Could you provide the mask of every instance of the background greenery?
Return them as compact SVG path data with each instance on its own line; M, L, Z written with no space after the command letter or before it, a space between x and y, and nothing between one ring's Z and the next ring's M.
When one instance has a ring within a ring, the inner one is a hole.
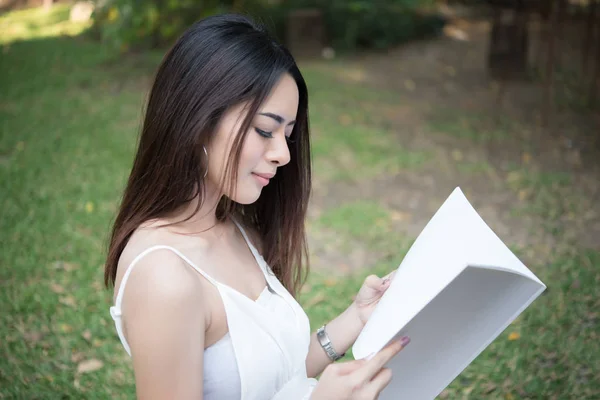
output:
M90 27L90 23L68 23L68 7L60 5L47 12L37 9L11 12L0 16L1 47L0 62L0 233L0 399L122 399L135 397L130 361L120 345L108 311L111 295L102 286L102 269L107 234L131 162L148 83L163 51L147 51L123 58L117 50L75 35ZM563 240L564 231L554 223L557 216L584 208L577 181L568 173L540 173L526 163L513 165L503 191L530 197L529 206L513 210L521 217L542 217L548 225L538 227L540 236L545 231L560 243L543 254L536 253L530 266L550 288L442 393L441 398L542 399L600 399L600 295L600 253ZM386 107L414 107L414 99L401 93L333 78L349 71L344 63L308 63L303 66L312 98L316 182L327 186L402 171L425 175L428 166L441 167L435 149L409 150L386 125ZM392 221L408 222L378 197L335 204L314 213L309 222L310 234L324 235L350 253L357 240L379 255L370 264L346 274L331 274L315 268L300 297L315 328L346 308L367 273L385 273L397 266L414 238L395 232ZM450 139L465 132L444 110L422 125L427 132ZM482 161L462 164L461 177L491 171L495 167ZM516 128L504 126L492 140L505 140ZM476 133L459 138L467 143L483 140ZM360 173L350 175L348 166L360 165ZM471 128L481 121L465 115ZM127 2L115 1L111 6L125 7ZM123 33L123 44L135 36ZM167 39L176 29L161 33ZM349 118L347 109L355 110Z
M109 44L121 50L129 50L133 48L153 48L170 42L195 20L216 13L231 11L249 14L261 20L270 27L280 40L284 41L286 17L290 11L307 8L318 9L323 13L330 45L340 50L347 50L362 47L384 48L413 38L436 33L443 27L443 21L440 17L418 13L416 9L434 2L430 0L285 0L278 1L256 0L205 0L201 1L187 0L103 0L95 12L95 22L91 32Z

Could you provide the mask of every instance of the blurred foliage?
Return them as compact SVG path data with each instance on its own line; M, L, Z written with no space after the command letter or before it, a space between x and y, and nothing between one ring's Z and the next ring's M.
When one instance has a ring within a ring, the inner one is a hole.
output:
M357 0L353 1L341 0L327 1L321 2L328 5L323 8L326 23L331 43L334 48L346 50L360 48L367 48L384 49L396 44L438 33L444 25L444 20L439 16L420 13L420 7L431 4L432 0Z
M281 41L285 42L286 21L290 13L297 9L317 8L323 13L329 43L338 50L352 50L360 47L369 48L385 48L395 44L415 38L437 33L445 24L441 17L420 12L423 8L433 4L434 0L252 0L98 0L94 14L94 22L92 33L95 37L123 51L131 49L147 49L169 44L194 22L210 15L225 12L241 12L249 15L266 24Z
M134 48L153 48L169 42L179 35L184 29L198 19L230 9L232 1L204 0L200 1L190 0L98 0L93 16L94 22L92 30L93 35L105 42L124 51Z

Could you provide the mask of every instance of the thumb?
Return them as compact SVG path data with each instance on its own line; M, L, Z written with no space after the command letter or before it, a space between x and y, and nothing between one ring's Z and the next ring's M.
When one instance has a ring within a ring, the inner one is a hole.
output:
M365 279L365 284L366 286L378 292L386 290L389 286L391 282L392 275L391 274L379 279L376 275L371 275Z
M383 279L373 274L367 277L364 282L366 286L375 289L379 289L383 283Z

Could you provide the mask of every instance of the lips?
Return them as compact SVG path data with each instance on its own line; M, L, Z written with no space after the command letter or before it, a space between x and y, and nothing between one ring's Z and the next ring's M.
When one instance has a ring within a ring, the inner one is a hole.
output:
M258 173L254 172L253 174L268 180L274 177L276 175L273 173Z
M269 182L271 178L273 178L275 174L269 173L252 173L256 179L262 186L266 186Z

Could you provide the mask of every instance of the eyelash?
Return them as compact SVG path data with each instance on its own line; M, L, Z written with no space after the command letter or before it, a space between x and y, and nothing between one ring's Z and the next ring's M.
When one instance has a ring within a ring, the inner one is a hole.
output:
M262 130L258 128L255 128L256 132L260 135L266 138L272 138L272 132L267 132Z
M263 137L268 138L273 138L272 133L273 132L267 132L262 130L258 128L254 128L257 133ZM289 143L294 143L294 140L293 140L289 137L286 134L286 141Z

